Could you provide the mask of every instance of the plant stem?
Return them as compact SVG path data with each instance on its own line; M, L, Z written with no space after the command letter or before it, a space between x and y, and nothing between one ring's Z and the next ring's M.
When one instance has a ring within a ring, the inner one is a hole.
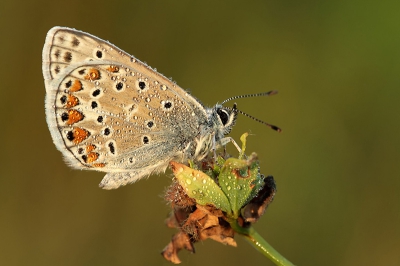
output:
M291 262L284 257L277 251L267 242L255 231L253 227L245 228L242 227L237 224L237 221L232 221L231 225L234 230L238 233L244 236L246 240L250 242L253 246L265 256L271 260L275 265L282 266L295 266Z

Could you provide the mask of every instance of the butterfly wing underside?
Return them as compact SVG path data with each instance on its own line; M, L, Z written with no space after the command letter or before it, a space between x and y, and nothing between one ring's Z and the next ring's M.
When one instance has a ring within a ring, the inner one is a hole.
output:
M109 43L89 34L68 28L56 27L48 32L43 52L43 72L46 89L46 117L55 146L63 153L65 159L72 167L80 169L92 169L108 173L100 185L105 188L115 188L135 181L154 172L163 172L171 160L184 160L190 158L189 147L199 133L199 126L207 122L205 110L200 103L177 85L137 59Z

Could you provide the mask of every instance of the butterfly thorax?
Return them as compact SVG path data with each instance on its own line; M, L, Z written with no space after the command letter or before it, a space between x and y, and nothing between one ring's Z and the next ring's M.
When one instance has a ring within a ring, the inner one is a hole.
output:
M207 124L200 126L200 134L196 137L195 141L196 147L194 157L195 160L198 161L202 160L209 152L216 149L221 146L225 145L225 135L229 133L234 125L236 121L237 115L236 109L227 108L220 105L217 105L212 108L207 108L206 111L208 119L207 120Z

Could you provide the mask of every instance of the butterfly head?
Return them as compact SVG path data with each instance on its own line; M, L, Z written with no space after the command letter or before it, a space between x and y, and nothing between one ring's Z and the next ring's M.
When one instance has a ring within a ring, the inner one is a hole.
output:
M213 127L214 127L215 133L215 137L217 141L222 138L231 131L236 122L237 118L238 111L235 103L232 108L223 106L218 104L211 109L211 113L210 122Z

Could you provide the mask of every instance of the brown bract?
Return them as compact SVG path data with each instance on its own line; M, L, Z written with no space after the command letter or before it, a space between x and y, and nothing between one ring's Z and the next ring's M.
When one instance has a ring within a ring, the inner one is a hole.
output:
M222 211L216 209L212 206L206 206L196 205L189 208L185 208L185 209L177 207L166 221L167 226L180 229L178 233L173 236L170 243L166 246L162 252L164 258L176 264L181 262L177 254L182 248L194 253L195 251L193 244L199 241L209 238L224 244L230 245L236 247L237 245L234 239L234 232L229 223L225 221Z

